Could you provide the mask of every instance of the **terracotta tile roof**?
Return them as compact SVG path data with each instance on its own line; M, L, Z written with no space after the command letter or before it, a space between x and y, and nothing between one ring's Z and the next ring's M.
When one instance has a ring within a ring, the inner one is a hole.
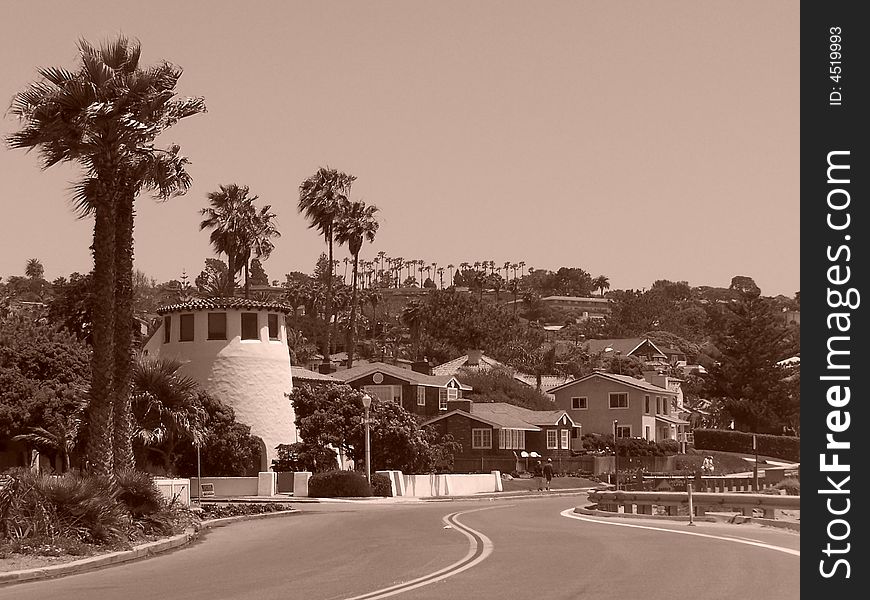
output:
M224 309L239 309L268 310L285 313L292 313L292 308L285 304L269 302L264 302L255 300L233 297L215 297L211 298L197 299L164 306L157 309L157 314L163 314L173 312L194 311Z

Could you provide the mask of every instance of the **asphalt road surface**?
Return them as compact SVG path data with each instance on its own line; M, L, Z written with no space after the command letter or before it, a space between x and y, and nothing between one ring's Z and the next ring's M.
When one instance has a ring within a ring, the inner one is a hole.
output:
M31 600L247 599L266 600L378 600L382 598L456 600L488 597L514 599L612 599L785 600L799 598L799 534L752 525L666 523L661 521L593 518L572 514L573 506L585 504L585 496L393 504L303 504L296 515L242 522L214 529L188 547L144 560L61 578L1 587L0 599Z

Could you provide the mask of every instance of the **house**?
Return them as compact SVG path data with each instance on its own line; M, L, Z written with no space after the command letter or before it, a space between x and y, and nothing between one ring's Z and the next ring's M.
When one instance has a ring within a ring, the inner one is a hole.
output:
M555 404L557 408L565 411L578 426L578 430L573 436L575 447L579 449L579 428L585 433L613 434L615 429L616 437L638 437L657 442L670 439L679 440L689 423L676 415L677 392L631 376L599 372L594 373L564 384L549 391L556 397Z
M633 356L648 363L668 364L669 357L653 342L647 338L620 338L618 339L595 339L589 340L584 344L586 351L590 354L606 354L615 353L624 356Z
M449 434L462 446L462 451L454 456L456 466L465 465L473 467L486 461L489 465L498 460L515 463L523 451L536 452L545 458L569 457L571 436L576 424L565 410L536 411L505 403L475 403L467 398L448 402L447 411L426 421L422 426L434 428L440 435Z
M462 392L472 390L470 386L460 383L456 377L451 375L435 376L394 365L378 362L356 365L351 368L335 372L331 376L338 379L356 389L362 390L383 401L397 402L410 413L427 418L448 412L448 401L462 399Z
M333 383L338 384L344 383L340 380L328 374L324 374L301 367L291 365L291 373L294 384L302 384L317 385Z
M432 368L433 375L457 375L460 369L471 369L485 371L500 369L510 371L516 381L533 388L537 387L537 380L535 375L520 372L484 354L479 350L468 350L467 354ZM541 380L541 392L551 399L555 398L548 392L551 388L559 386L570 380L571 377L559 375L542 375Z

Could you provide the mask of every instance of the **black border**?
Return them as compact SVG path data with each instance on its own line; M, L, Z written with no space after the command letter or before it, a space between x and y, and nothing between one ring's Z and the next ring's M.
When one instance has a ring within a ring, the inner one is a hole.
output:
M801 593L808 598L823 597L840 599L865 597L868 593L867 512L866 494L858 490L866 487L863 459L869 458L865 441L868 437L866 357L862 349L868 327L863 304L853 310L830 308L827 299L828 289L856 288L862 295L861 302L870 302L870 296L865 296L866 238L870 233L867 217L868 141L870 134L870 104L866 90L870 23L859 17L859 9L867 9L866 3L834 1L801 2L801 272L803 309L801 351L801 480L802 495L801 530ZM820 472L820 454L825 452L828 412L833 409L827 403L826 392L830 383L818 379L827 373L828 337L837 333L828 331L827 315L843 310L851 312L851 332L848 344L849 354L851 402L841 410L849 410L851 421L848 431L836 435L838 439L851 442L851 449L840 452L840 462L850 464L850 511L842 517L850 522L850 537L834 544L851 543L850 552L841 556L850 562L851 572L847 580L842 564L834 577L824 578L819 571L822 558L830 568L834 561L823 553L828 542L827 525L832 518L825 504L830 495L819 492L829 487L825 477L836 474ZM827 226L827 194L836 186L827 182L828 152L847 149L851 175L849 184L851 224L848 231L834 231ZM840 260L835 263L851 267L851 280L836 287L828 282L828 245L834 250L843 243L850 245L851 261ZM830 78L829 36L832 27L842 27L842 78L838 83ZM842 92L842 105L832 107L829 96L832 91Z

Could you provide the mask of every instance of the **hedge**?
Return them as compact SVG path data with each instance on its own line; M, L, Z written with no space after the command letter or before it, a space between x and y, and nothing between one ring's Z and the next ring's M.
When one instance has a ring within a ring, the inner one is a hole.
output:
M354 471L340 470L334 470L321 473L315 473L310 479L308 485L309 496L314 497L367 497L372 496L372 489L364 476Z
M730 452L752 453L752 440L753 434L739 431L710 429L694 429L694 448L701 450L714 450ZM760 455L800 462L800 438L792 436L780 436L764 434L755 434L757 441L757 451Z

